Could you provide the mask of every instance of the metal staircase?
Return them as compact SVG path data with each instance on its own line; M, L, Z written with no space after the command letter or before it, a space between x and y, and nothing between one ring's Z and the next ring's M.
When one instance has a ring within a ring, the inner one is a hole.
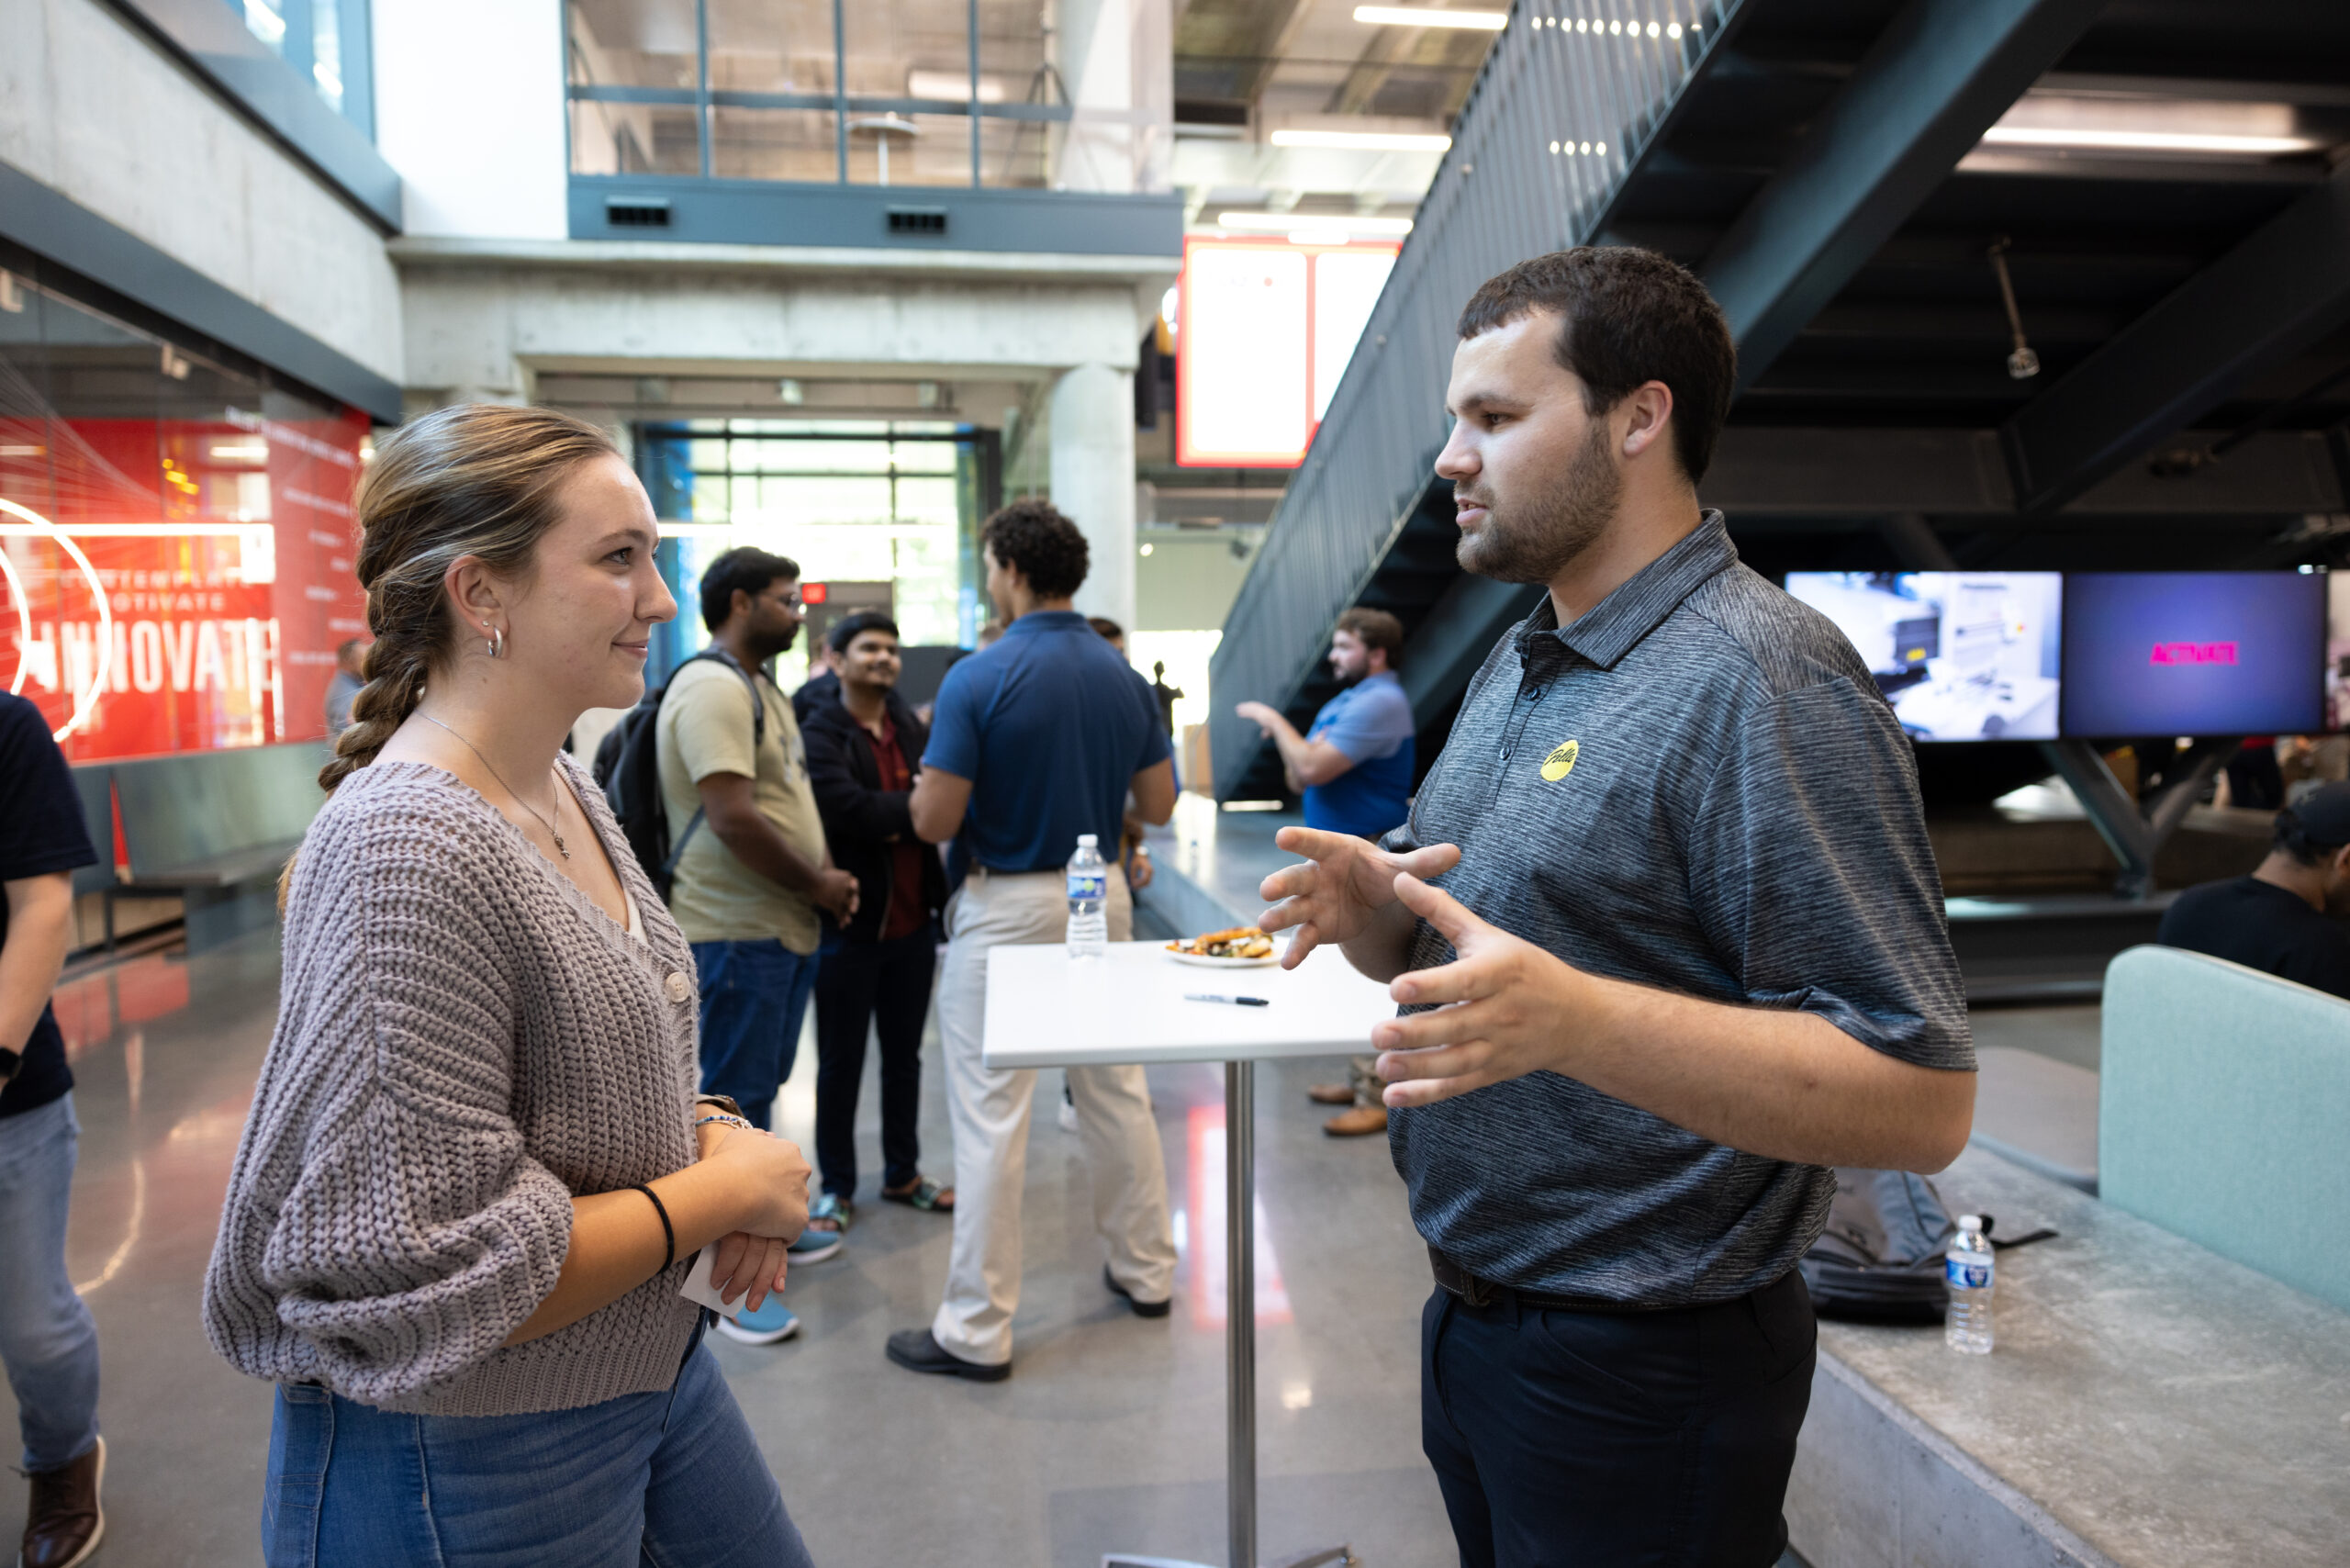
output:
M1538 0L1515 6L1457 122L1451 144L1312 447L1284 496L1267 541L1235 604L1211 669L1216 705L1209 732L1218 798L1270 798L1283 792L1277 754L1231 708L1247 698L1273 702L1302 726L1335 689L1322 659L1336 618L1356 603L1386 609L1403 620L1408 639L1404 678L1423 732L1441 735L1496 626L1524 610L1536 591L1463 576L1456 568L1450 486L1432 481L1431 465L1448 435L1443 399L1458 310L1483 280L1524 258L1582 242L1599 230L1628 172L1667 123L1684 87L1735 25L1741 0Z

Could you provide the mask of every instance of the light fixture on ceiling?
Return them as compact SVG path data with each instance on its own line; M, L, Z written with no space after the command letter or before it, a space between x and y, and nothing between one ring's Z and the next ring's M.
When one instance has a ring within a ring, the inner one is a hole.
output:
M2032 91L2024 95L1980 140L1984 149L2072 151L2134 154L2266 157L2320 151L2325 142L2303 132L2290 104L2153 98L2142 95Z
M2308 137L2072 129L2009 128L1994 126L1982 136L1983 145L1997 146L2238 155L2279 155L2314 151L2323 144Z
M1295 129L1272 131L1270 140L1275 147L1363 151L1442 152L1451 146L1451 139L1447 135L1387 132L1352 131Z
M2036 376L2042 368L2039 357L2028 343L2007 260L2012 241L2004 234L1989 247L1988 258L1997 276L2011 332L2013 346L2006 361L2007 371L2012 379L2022 380Z
M1420 27L1493 31L1504 30L1507 22L1507 12L1439 10L1431 8L1363 5L1354 7L1353 17L1357 22L1372 25Z
M1220 228L1249 231L1285 232L1309 229L1318 232L1399 237L1410 232L1414 224L1410 218L1357 215L1283 213L1230 210L1218 213L1216 220Z

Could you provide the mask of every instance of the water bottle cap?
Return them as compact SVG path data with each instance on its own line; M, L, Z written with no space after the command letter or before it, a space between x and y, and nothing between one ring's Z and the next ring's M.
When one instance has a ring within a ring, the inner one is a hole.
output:
M1983 1221L1981 1216L1974 1215L1964 1215L1957 1217L1957 1223L1962 1231L1978 1232L1983 1229Z
M1096 834L1082 834L1078 836L1077 843L1079 847L1082 848L1094 847L1098 846L1098 838Z

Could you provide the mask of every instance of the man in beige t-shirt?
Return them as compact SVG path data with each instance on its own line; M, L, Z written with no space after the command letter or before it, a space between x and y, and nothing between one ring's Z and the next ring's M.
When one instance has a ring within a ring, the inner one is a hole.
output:
M682 666L671 679L656 729L661 781L673 846L680 845L670 909L693 947L699 976L701 1091L733 1096L752 1121L766 1128L778 1086L789 1074L814 976L822 909L844 920L856 910L856 879L832 866L810 783L803 744L789 700L760 669L795 640L800 625L799 569L791 560L744 547L719 555L701 581L702 614L713 638L709 654Z

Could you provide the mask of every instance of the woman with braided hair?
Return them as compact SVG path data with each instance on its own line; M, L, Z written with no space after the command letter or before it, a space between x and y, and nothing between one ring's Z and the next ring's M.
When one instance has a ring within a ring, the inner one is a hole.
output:
M805 1550L679 1286L703 1249L724 1299L755 1307L783 1283L787 1245L806 1223L808 1166L798 1149L696 1095L696 989L691 954L584 770L559 749L580 711L637 700L653 627L677 610L653 563L657 532L646 494L602 431L544 409L466 405L429 414L385 440L356 497L372 643L352 716L319 781L330 794L286 874L281 1013L238 1155L206 1287L205 1326L220 1355L278 1387L263 1516L270 1567L477 1562L576 1566L806 1564Z

